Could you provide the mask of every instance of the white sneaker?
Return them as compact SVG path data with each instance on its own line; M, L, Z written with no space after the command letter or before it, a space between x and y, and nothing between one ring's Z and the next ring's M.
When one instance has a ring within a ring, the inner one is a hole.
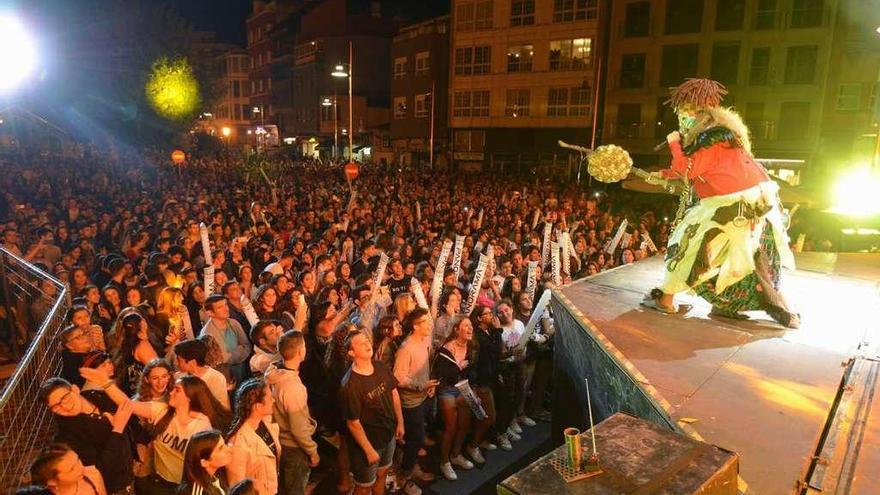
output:
M532 427L536 425L536 422L531 418L527 416L523 415L524 416L520 416L517 420L517 423L520 423L528 427Z
M460 454L450 459L451 464L461 468L467 470L473 469L474 466L473 463L465 458Z
M486 440L484 440L479 446L479 448L485 451L493 451L497 450L498 446L493 443Z
M479 447L467 447L466 452L471 459L478 464L484 464L486 461L484 457L481 452Z
M441 472L446 479L450 481L454 481L458 479L456 474L450 462L445 463L441 464L440 469Z
M498 441L498 446L503 450L507 451L511 451L512 450L512 446L509 439L508 439L507 435L500 435Z
M506 434L509 439L513 441L519 441L523 438L511 428L508 428Z
M408 480L405 484L402 491L406 495L422 495L422 491L418 485L414 481Z
M513 420L510 425L509 427L510 431L512 431L517 434L522 434L523 430L522 429L519 425L516 420Z

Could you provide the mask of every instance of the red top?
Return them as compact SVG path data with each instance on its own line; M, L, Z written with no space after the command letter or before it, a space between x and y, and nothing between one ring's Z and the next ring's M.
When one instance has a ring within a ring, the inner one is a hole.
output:
M701 198L728 194L746 190L770 179L765 169L759 164L742 148L730 146L727 142L720 142L697 150L690 155L684 155L680 141L675 141L668 144L672 154L671 168L660 171L665 178L679 178L685 176L692 182L697 195ZM689 172L688 170L689 160L693 161Z

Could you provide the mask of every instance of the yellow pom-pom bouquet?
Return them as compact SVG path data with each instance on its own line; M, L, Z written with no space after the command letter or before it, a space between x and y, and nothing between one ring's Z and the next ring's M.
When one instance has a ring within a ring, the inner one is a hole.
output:
M601 182L610 183L618 182L626 178L631 171L633 166L633 161L627 151L619 146L610 144L597 147L590 155L588 161L588 173L597 180Z

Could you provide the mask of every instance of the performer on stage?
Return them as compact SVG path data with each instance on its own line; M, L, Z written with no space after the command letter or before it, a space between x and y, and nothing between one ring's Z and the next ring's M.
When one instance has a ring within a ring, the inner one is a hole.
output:
M764 309L774 320L787 327L798 328L800 316L790 310L780 292L781 267L794 268L794 259L789 247L783 210L778 197L778 186L753 158L748 130L738 114L721 106L721 99L727 92L722 84L708 79L689 79L671 91L671 97L666 103L672 106L678 115L680 130L668 134L667 140L672 156L671 168L650 174L647 181L656 184L665 179L681 179L692 188L700 200L684 212L669 239L665 262L665 276L662 286L651 291L643 305L671 314L680 310L673 302L675 293L691 290L711 303L713 315L744 320L743 311Z

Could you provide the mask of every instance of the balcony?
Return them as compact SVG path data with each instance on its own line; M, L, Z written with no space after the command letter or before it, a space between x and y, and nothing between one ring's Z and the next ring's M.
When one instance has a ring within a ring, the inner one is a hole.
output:
M640 121L641 122L611 122L607 124L605 135L607 139L633 140L648 139L653 139L662 140L668 130L657 131L657 123ZM775 120L747 120L745 123L749 129L751 137L753 141L775 141L778 139L777 134L777 124Z

